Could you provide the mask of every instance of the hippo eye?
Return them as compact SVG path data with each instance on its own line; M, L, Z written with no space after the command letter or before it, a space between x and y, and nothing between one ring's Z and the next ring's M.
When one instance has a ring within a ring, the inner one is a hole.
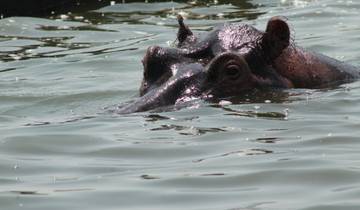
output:
M226 52L217 56L208 64L208 68L207 70L208 76L207 78L209 82L225 83L230 84L240 83L240 82L245 80L250 77L251 72L247 63L242 56L232 52Z
M232 64L231 64L227 66L225 70L226 74L230 77L235 79L238 76L239 72L240 69L238 65Z

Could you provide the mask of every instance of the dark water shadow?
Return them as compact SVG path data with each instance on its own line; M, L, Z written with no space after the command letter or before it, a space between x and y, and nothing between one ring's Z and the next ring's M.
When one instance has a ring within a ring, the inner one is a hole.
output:
M156 25L156 20L163 18L176 17L177 13L181 11L185 11L187 20L221 20L234 21L230 19L242 19L251 20L256 19L261 15L266 13L260 10L261 5L251 3L251 1L246 0L240 1L230 0L216 1L202 0L183 2L185 1L164 1L162 0L154 2L144 3L144 1L136 0L138 1L123 1L126 3L114 5L113 7L107 6L82 14L86 20L92 23L117 23L124 22L134 24ZM192 9L199 9L215 7L220 5L227 5L228 7L232 7L235 9L228 11L224 11L218 14L208 13L209 12L202 13L192 12ZM176 22L169 24L164 24L171 27L177 27ZM151 17L156 19L153 21L143 21ZM172 3L165 8L166 3Z
M286 114L279 112L266 112L248 111L240 111L226 107L221 106L221 108L225 111L230 113L226 113L225 115L236 116L244 117L257 118L267 119L274 120L286 120L287 116Z
M0 70L0 73L5 72L13 71L19 68L7 68L5 69Z
M29 195L27 196L32 195L39 196L50 195L47 193L43 193L36 191L25 191L21 190L23 191L18 190L14 190L9 192L20 195Z
M88 120L96 118L98 116L80 116L78 117L71 118L61 121L37 121L29 123L24 124L23 126L30 127L42 126L55 125L59 125L63 124L74 123L76 122Z
M80 0L76 1L72 0L24 0L2 0L0 3L0 13L3 17L20 16L44 17L52 15L72 12L72 13L88 11L94 9L108 5L110 1L88 0Z
M136 46L140 43L148 41L153 35L146 35L148 36L135 37L131 37L117 40L113 41L103 42L69 42L70 38L71 39L75 37L50 37L42 38L20 37L0 36L2 38L12 39L12 38L28 40L33 40L41 42L41 44L35 45L27 45L13 51L0 52L0 61L7 62L40 58L60 58L65 57L70 55L72 56L78 54L84 54L99 55L110 54L115 52L132 51L140 49ZM41 47L49 47L60 48L51 52L37 53L31 52ZM121 45L118 44L127 41L132 41L132 42ZM69 50L84 50L80 51L72 52ZM101 47L101 49L96 49L96 47ZM0 72L4 72L7 70L1 70ZM7 71L16 70L14 69L10 69Z
M265 149L258 148L254 148L252 149L248 149L233 151L227 153L211 156L194 160L191 162L197 163L212 159L216 159L225 157L235 155L245 156L262 155L275 153L273 151Z
M81 13L87 12L111 5L111 1L107 0L76 0L78 1L70 0L25 0L27 1L19 0L4 0L0 2L0 13L3 17L20 16L43 17L49 17L60 14L64 14ZM214 4L231 4L245 10L250 10L259 6L254 4L247 0L240 1L234 0L218 0L216 3L212 1L204 0L199 0L191 2L190 6L210 6ZM129 4L138 2L139 3L144 3L144 0L124 0L120 1L113 1L120 4ZM168 0L159 0L155 1L161 3L170 2L169 0ZM173 0L172 2L178 3L182 3L185 1L177 0ZM147 3L151 4L152 2Z
M161 131L172 130L176 131L181 135L196 135L194 136L203 135L209 133L215 133L222 132L226 132L226 130L221 128L208 128L204 127L188 126L179 125L171 124L165 124L163 125L159 125L161 126L155 128L151 128L150 131Z
M17 194L19 195L30 196L48 196L52 193L41 192L34 190L13 190L8 192L12 193ZM55 193L72 192L80 192L89 191L93 191L96 189L90 188L71 188L67 189L57 189L50 191Z

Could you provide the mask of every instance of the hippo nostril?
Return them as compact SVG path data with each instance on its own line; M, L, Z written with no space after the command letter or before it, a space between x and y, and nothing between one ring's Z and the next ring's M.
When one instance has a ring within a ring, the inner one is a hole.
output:
M148 48L146 53L143 59L142 58L142 62L145 72L143 73L146 73L151 65L153 64L150 64L156 62L156 60L159 60L155 58L160 58L160 56L161 56L159 52L163 51L164 50L160 47L158 46L152 46Z
M148 48L146 53L143 59L142 60L143 65L145 69L148 68L150 63L159 62L159 60L163 60L164 50L165 52L164 48L157 46L152 46Z
M173 61L173 57L174 57L172 53L168 48L164 48L159 46L152 46L147 49L147 50L146 54L143 59L142 61L144 69L143 76L143 84L142 93L144 93L148 90L147 84L156 84L157 85L161 84L169 78L172 74L170 67Z

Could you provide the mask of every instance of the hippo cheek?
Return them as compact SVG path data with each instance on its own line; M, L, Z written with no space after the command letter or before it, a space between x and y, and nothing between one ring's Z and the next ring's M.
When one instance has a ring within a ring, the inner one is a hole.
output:
M208 65L207 73L206 84L214 95L223 97L232 96L239 94L243 91L250 88L254 87L254 83L252 74L248 65L244 58L240 55L236 53L231 52L227 52L219 55L212 60Z

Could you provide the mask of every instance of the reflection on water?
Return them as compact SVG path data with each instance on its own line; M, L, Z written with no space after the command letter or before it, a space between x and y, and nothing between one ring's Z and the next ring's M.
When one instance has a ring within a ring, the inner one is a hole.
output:
M38 210L57 209L283 209L359 209L358 195L360 191L359 168L360 83L356 82L327 90L308 90L262 91L220 101L196 101L192 103L155 112L138 113L123 115L116 114L116 107L136 98L142 75L141 60L147 48L153 45L168 46L175 38L177 30L176 14L182 14L195 32L206 31L226 21L247 23L263 30L270 16L283 15L287 17L297 44L353 64L359 64L359 28L358 17L360 3L352 1L310 0L272 0L264 1L256 0L238 1L232 0L150 1L127 1L110 6L110 2L97 1L79 9L68 8L64 11L37 17L8 17L0 20L0 201L2 210L34 209Z

